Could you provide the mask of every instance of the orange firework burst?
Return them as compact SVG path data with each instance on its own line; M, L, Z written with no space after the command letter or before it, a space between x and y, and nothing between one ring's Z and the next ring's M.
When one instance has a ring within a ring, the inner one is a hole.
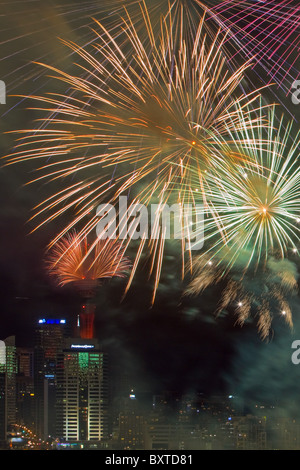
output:
M129 258L125 256L119 243L115 240L111 240L98 239L93 244L89 245L86 237L81 238L76 232L72 232L61 239L53 248L48 264L49 273L58 279L60 285L63 286L69 283L73 283L81 289L86 291L93 290L101 279L107 279L117 277L125 277L130 267L130 262Z
M248 94L241 92L240 86L249 63L244 63L233 71L222 51L229 33L220 31L213 37L207 34L205 16L200 19L191 50L184 40L174 49L172 23L162 22L160 38L155 37L146 8L140 5L151 51L146 48L129 15L123 19L119 26L128 39L124 47L123 37L115 36L99 22L95 22L97 43L93 42L91 50L70 42L66 43L78 57L80 69L86 77L72 75L51 67L61 81L72 88L68 95L33 96L47 115L39 129L26 130L14 154L10 156L10 162L41 161L39 181L48 180L62 183L62 187L38 206L35 215L44 218L39 226L60 216L70 215L70 222L52 242L56 243L69 230L84 223L83 233L87 234L96 227L99 221L96 210L101 202L116 204L120 195L130 196L129 204L157 204L162 209L168 203L194 203L194 194L191 185L191 170L197 171L202 195L205 201L204 182L208 169L211 175L217 171L218 161L244 162L244 154L229 150L228 143L240 128L252 128L256 126L255 102L261 93L256 89ZM156 287L160 276L165 240L160 234L149 241L151 255L157 262L152 262ZM142 240L137 256L138 262L146 241ZM161 214L161 209L156 212L158 219Z
M71 283L77 288L84 301L79 316L80 336L85 339L94 337L94 321L96 306L93 300L97 286L100 280L125 277L131 265L128 257L124 256L124 252L118 241L109 239L108 240L98 239L91 244L89 244L86 236L82 236L74 231L58 241L53 249L47 261L47 265L50 275L55 277L61 286Z

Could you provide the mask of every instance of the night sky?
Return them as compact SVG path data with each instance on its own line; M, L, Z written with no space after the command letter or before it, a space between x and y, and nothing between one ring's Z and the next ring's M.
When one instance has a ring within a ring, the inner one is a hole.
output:
M151 308L152 282L147 280L148 270L142 266L126 298L121 300L126 283L122 280L114 280L101 284L97 293L97 334L104 348L109 351L115 368L129 376L132 386L143 391L177 390L181 392L201 391L209 395L228 393L239 395L247 401L281 401L291 415L296 414L300 385L300 367L291 363L291 344L294 339L300 339L300 317L299 296L291 300L295 325L292 333L280 318L273 325L273 334L269 342L260 340L257 331L255 317L242 328L235 325L235 318L232 312L227 312L217 318L214 314L218 299L219 287L209 289L202 295L195 298L182 297L178 245L170 245L155 303ZM34 206L46 189L38 185L23 186L32 177L30 164L0 168L0 175L0 239L1 312L0 323L0 340L15 334L17 346L31 346L34 326L38 317L67 317L71 322L75 322L80 303L78 293L70 287L61 289L56 287L46 274L43 261L46 245L57 231L57 225L50 225L32 234L33 223L28 222ZM4 25L1 15L0 43L0 78L6 82L9 94L26 94L35 89L44 88L49 82L45 76L38 76L30 80L30 67L26 65L28 61L44 55L50 60L61 60L61 46L55 46L58 36L66 35L77 36L81 31L66 27L61 16L56 21L50 4L41 14L41 27L47 23L48 27L38 34L43 40L38 49L36 42L37 34L25 35L30 24L21 13L13 17L11 9ZM18 98L7 96L7 105L0 105L1 154L6 155L13 146L13 136L4 132L28 126L34 117L34 112L26 109L26 103ZM296 119L300 116L298 106L292 105L288 97L281 97ZM25 38L13 41L7 40L23 33ZM15 53L19 48L24 48L24 53ZM33 2L23 2L29 7Z

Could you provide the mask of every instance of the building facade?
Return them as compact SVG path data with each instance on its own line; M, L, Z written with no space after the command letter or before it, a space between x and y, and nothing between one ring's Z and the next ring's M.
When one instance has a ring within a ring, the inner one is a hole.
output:
M56 433L59 438L67 442L84 441L102 441L108 437L108 372L107 355L101 351L97 340L93 339L87 339L76 338L72 339L67 339L65 345L58 358L57 371L57 429Z
M42 318L38 320L35 330L34 363L34 382L35 404L35 433L43 439L47 439L49 435L54 437L56 432L56 389L57 383L56 379L57 361L57 355L62 350L64 338L70 333L65 319L49 318Z
M15 337L11 336L3 341L0 341L0 440L2 444L6 441L8 433L16 423L16 379L17 365L16 354Z

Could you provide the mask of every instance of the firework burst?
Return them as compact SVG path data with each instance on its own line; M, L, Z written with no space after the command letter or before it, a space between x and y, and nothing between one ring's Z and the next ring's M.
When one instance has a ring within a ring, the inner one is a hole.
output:
M274 318L280 316L291 329L293 325L292 312L289 303L290 298L296 295L298 290L298 274L294 264L290 261L270 258L261 273L248 271L242 277L238 269L233 269L229 272L224 273L222 267L216 265L207 257L202 256L193 261L193 277L184 294L194 296L199 295L206 289L213 286L219 286L220 292L220 298L215 312L217 316L225 311L233 312L237 319L236 324L242 327L247 321L251 322L256 318L258 331L262 339L266 339L270 336Z
M88 243L87 237L81 237L74 231L61 239L53 248L48 260L48 269L51 276L55 276L61 287L71 282L79 286L83 290L93 290L101 279L109 279L117 277L124 278L127 274L131 265L129 258L125 256L123 251L117 240L109 240L99 239L91 244Z
M79 331L81 338L90 339L94 337L94 322L96 306L93 300L97 288L100 282L106 279L119 278L123 278L127 275L131 265L129 258L124 255L124 251L120 245L116 240L102 240L97 239L91 244L88 242L87 237L83 237L74 231L60 239L52 249L47 259L47 268L50 276L54 276L60 286L64 286L70 283L78 290L84 302L81 308L81 312L78 316L78 321Z
M207 211L206 230L205 237L209 246L205 253L211 252L212 261L215 257L229 269L243 257L244 270L251 266L262 268L270 255L283 258L292 253L297 253L300 230L300 199L299 142L300 132L294 131L292 121L286 124L283 115L277 128L274 123L276 106L269 110L269 119L270 125L266 127L263 120L260 125L250 131L246 130L244 138L240 137L237 141L243 141L243 152L254 157L257 165L238 164L229 171L227 166L222 169L222 163L219 164L219 174L213 176L210 182L209 207ZM248 256L247 264L244 261L246 252ZM206 180L211 176L207 175Z
M93 44L91 51L70 42L66 43L78 57L80 70L84 70L88 78L72 75L49 66L50 70L72 89L70 95L50 95L33 97L40 105L39 109L47 114L39 128L26 130L9 162L43 161L37 181L63 181L62 188L37 207L35 217L42 216L41 225L63 215L71 214L71 221L52 243L78 224L83 225L82 234L88 233L97 226L99 219L95 214L96 208L101 201L115 203L120 195L131 196L131 205L157 203L161 209L169 202L179 203L193 201L194 195L191 186L191 169L198 174L202 197L207 198L204 190L207 170L212 175L221 163L245 162L243 149L232 149L227 140L241 129L252 129L257 126L256 101L260 94L258 90L245 94L239 90L248 62L232 72L222 51L222 46L228 35L219 32L213 40L206 35L205 15L199 24L192 51L188 49L183 40L180 48L174 52L172 42L172 27L162 23L160 41L155 38L147 10L143 10L145 26L153 50L150 55L145 49L129 15L123 21L123 33L127 35L131 48L123 50L123 38L119 43L101 23L95 22L95 32L98 42ZM150 243L150 252L159 260L155 269L155 287L158 283L165 240L160 236L154 236ZM145 240L143 240L138 251L138 262ZM162 209L156 211L159 219Z
M300 211L300 177L298 161L299 153L299 133L292 134L292 123L285 124L283 117L277 129L272 125L267 128L260 126L254 131L262 145L254 148L250 145L248 151L255 156L258 166L233 168L230 173L220 171L219 177L214 177L215 188L210 195L210 205L207 215L205 238L206 248L193 261L193 278L187 290L187 294L198 294L210 286L225 283L217 312L233 307L238 317L238 323L243 325L253 312L258 316L258 328L263 338L267 337L270 331L274 312L279 312L292 327L292 315L288 301L289 297L297 292L297 271L293 263L298 255ZM270 112L269 121L273 123L275 116L275 107ZM249 143L256 140L250 135Z

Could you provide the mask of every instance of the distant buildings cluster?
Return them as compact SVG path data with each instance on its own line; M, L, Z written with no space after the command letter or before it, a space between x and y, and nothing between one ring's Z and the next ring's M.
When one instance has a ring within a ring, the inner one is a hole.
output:
M300 449L300 425L298 419L283 415L276 406L256 405L256 411L247 414L243 403L236 396L206 397L201 394L180 396L175 392L163 392L159 395L138 394L125 383L111 389L108 356L96 339L84 339L79 336L71 337L67 322L62 319L40 319L36 326L33 348L18 347L13 336L0 341L0 448L5 449L25 448L42 449L83 449L142 450L202 450L225 449L249 450L272 449Z
M7 444L8 436L13 436L17 439L11 438L10 443L15 442L20 446L20 440L14 435L15 425L30 429L41 442L67 442L92 441L101 442L109 436L108 421L108 382L107 355L100 348L97 339L82 339L79 335L73 338L69 336L68 324L62 319L41 319L36 326L34 344L33 348L16 348L14 337L8 338L0 343L0 373L1 379L0 412L3 417L0 422L1 439L3 447Z

